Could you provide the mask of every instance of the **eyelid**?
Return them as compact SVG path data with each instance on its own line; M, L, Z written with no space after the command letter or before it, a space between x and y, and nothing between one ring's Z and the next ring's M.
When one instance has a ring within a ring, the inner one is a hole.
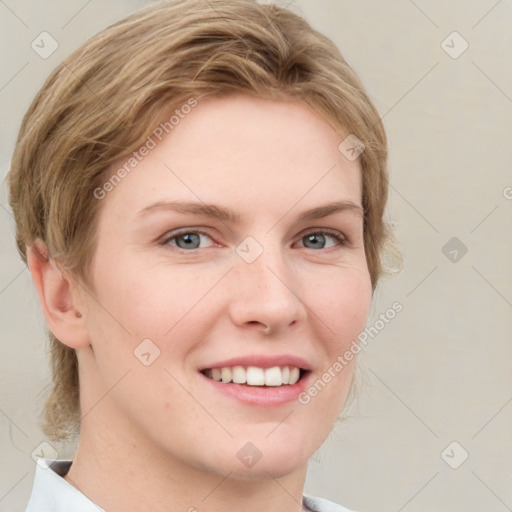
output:
M307 228L301 235L301 236L305 236L309 234L318 234L316 233L324 234L328 234L334 236L338 236L341 238L348 239L348 238L344 233L340 231L335 229L325 228Z

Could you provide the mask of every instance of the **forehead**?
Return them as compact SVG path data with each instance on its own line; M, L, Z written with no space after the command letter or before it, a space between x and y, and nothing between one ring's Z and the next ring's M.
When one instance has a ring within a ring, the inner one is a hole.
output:
M219 204L228 204L236 209L258 208L261 215L279 212L283 208L287 209L300 202L307 208L321 201L351 200L360 204L361 190L361 173L359 160L349 161L337 148L345 136L337 132L305 103L293 101L279 102L239 94L226 97L209 97L199 100L196 106L166 125L168 132L161 136L162 128L156 127L148 143L150 150L139 151L132 169L124 163L124 176L107 197L108 209L124 210L124 215L131 215L153 202L170 198L185 201L193 200ZM116 166L122 168L123 161Z

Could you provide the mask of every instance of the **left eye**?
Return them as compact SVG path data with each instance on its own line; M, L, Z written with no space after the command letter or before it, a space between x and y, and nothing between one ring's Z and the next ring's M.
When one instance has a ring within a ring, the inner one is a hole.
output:
M337 245L343 245L347 242L341 235L333 233L327 232L315 232L304 235L301 239L302 243L308 248L317 249L322 249L329 248L333 247ZM329 239L336 241L327 246L328 242L328 238Z
M198 249L201 243L201 237L211 240L209 236L204 233L192 231L188 232L184 232L176 234L167 238L164 242L167 245L173 245L181 249Z

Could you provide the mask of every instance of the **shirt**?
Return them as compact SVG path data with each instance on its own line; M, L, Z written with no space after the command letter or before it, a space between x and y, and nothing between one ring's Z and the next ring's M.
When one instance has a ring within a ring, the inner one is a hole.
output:
M53 460L40 458L37 462L32 492L25 512L106 512L95 504L82 493L70 484L63 478L69 470L73 460ZM303 495L303 509L308 512L352 512L348 509L326 499Z

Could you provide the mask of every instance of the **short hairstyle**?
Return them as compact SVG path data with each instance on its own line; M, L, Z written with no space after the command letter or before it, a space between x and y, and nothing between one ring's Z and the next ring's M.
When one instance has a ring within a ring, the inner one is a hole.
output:
M340 134L340 142L350 135L362 141L365 150L359 155L362 172L362 202L364 210L364 244L373 290L383 271L383 249L392 236L383 218L388 193L387 144L383 123L358 77L332 41L312 28L302 17L276 5L262 5L253 0L174 0L151 5L99 32L63 61L52 73L36 96L23 119L9 171L10 203L15 217L17 246L23 260L27 263L27 248L37 240L43 241L53 257L83 285L92 287L89 270L96 245L95 230L102 203L97 192L111 175L115 164L143 145L158 124L170 118L176 109L205 97L244 93L267 99L305 102ZM75 350L63 344L48 331L53 387L44 405L43 431L52 440L68 439L79 434L80 417L78 366Z

